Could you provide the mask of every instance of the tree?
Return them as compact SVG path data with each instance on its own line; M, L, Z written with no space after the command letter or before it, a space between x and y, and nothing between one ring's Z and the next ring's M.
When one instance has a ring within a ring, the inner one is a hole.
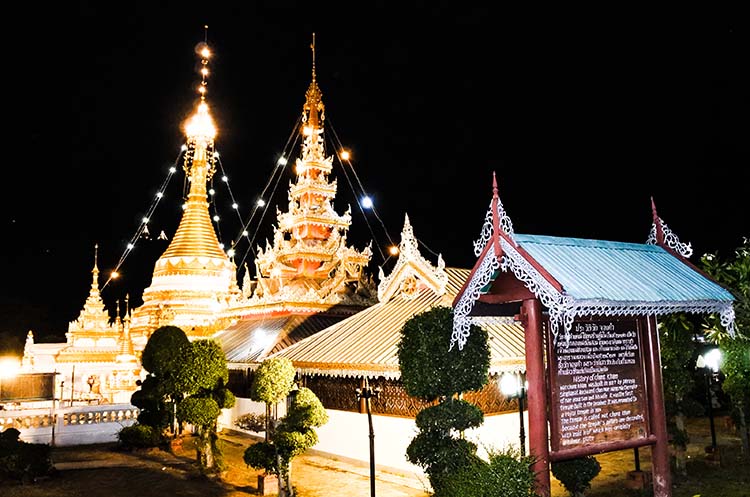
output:
M183 330L174 326L164 326L154 330L144 348L141 358L142 365L149 374L131 398L131 402L140 409L139 422L162 429L172 426L172 436L177 436L175 411L177 404L192 387L189 372L189 360L187 360L191 350L191 344Z
M266 435L265 439L268 440L273 431L276 417L272 415L271 411L279 402L287 397L294 385L295 371L291 361L285 358L272 358L263 361L256 370L254 374L250 389L250 399L265 403L266 407Z
M328 422L328 416L322 404L315 394L307 388L294 389L294 369L291 361L285 358L271 358L263 361L256 371L251 388L251 400L266 402L267 413L271 412L271 406L276 404L291 394L291 400L286 415L277 422L266 417L267 423L266 440L249 446L244 453L244 461L251 467L265 470L267 474L276 474L279 482L279 496L293 496L294 492L291 482L291 467L293 459L318 443L318 436L314 429Z
M675 471L681 474L686 474L686 452L689 436L685 426L685 416L700 412L699 404L689 395L694 385L694 377L691 373L695 366L695 349L693 341L695 325L684 313L664 316L659 323L659 330L661 350L662 372L665 407L668 419L668 426L671 442L675 449L674 466Z
M166 325L158 329L151 335L143 351L142 364L149 374L131 398L132 403L143 410L139 416L140 423L164 429L174 420L195 426L198 437L196 456L198 464L203 471L221 470L223 466L218 445L217 422L221 409L233 406L235 401L233 394L226 387L228 373L225 356L219 345L212 340L198 340L191 343L181 328ZM173 427L173 435L177 432Z
M483 424L483 414L479 408L460 398L463 392L481 389L488 381L490 356L487 340L487 332L478 326L472 326L469 337L462 350L450 347L453 324L453 309L445 306L438 306L410 318L403 326L398 347L398 356L403 384L408 394L429 401L439 400L438 404L422 409L415 419L419 432L406 449L409 461L424 468L435 493L440 493L451 475L471 465L484 464L476 454L476 445L455 433Z
M233 407L236 398L226 387L228 376L225 356L219 344L212 340L206 339L193 342L187 358L185 375L190 379L192 388L178 404L176 413L178 421L192 424L196 428L198 437L197 456L199 466L204 470L208 471L225 469L218 444L217 420L221 413L221 409Z
M750 407L750 238L744 238L742 245L735 250L734 257L725 259L714 253L705 254L701 259L702 268L717 281L732 291L736 299L734 305L736 333L734 337L728 334L722 325L718 316L710 316L705 323L708 338L718 345L722 352L723 362L721 368L725 376L722 388L730 396L732 404L732 415L740 436L745 457L750 457L750 424L748 419Z

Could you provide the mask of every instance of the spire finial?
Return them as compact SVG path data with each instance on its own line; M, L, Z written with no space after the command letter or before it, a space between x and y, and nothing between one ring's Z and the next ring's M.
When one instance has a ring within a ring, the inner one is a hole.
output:
M312 81L316 81L316 75L315 54L316 56L315 49L315 34L313 31L312 36L312 42L310 46L311 47L312 55Z
M196 49L201 58L201 69L200 71L202 79L201 84L198 90L201 98L201 102L205 101L205 97L207 90L207 77L209 73L208 68L208 60L212 54L207 43L207 35L208 25L204 25L204 41L197 46Z
M502 250L500 246L499 239L501 231L501 226L500 215L498 207L499 203L499 198L496 174L493 170L493 196L491 204L493 236L493 244L495 253L498 260L502 255Z

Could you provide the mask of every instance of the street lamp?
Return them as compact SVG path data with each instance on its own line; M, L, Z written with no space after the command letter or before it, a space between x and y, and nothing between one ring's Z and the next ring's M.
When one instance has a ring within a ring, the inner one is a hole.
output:
M696 368L702 368L704 372L706 387L711 437L711 453L716 452L717 445L713 409L712 382L714 375L718 373L721 360L721 351L717 348L712 348L703 355L699 355L696 364Z
M368 418L370 447L370 479L371 497L375 497L375 465L374 442L374 433L371 410L371 398L378 398L381 391L380 387L375 388L371 388L367 377L365 375L363 388L358 388L355 390L358 402L364 400L364 401Z
M511 373L505 372L500 379L500 390L508 398L515 398L518 400L519 414L519 424L520 428L519 433L520 446L521 456L525 456L525 432L523 412L524 412L524 399L526 392L526 384L525 375L519 372Z

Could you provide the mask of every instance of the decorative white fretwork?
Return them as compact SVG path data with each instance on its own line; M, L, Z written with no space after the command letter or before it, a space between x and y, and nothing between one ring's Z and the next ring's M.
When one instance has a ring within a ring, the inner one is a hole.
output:
M473 242L474 252L475 256L479 256L493 234L492 201L485 216L485 220L480 234L480 238ZM512 221L505 211L502 202L497 198L497 210L498 217L502 231L516 244Z
M665 244L670 248L685 258L689 258L693 255L693 250L690 243L682 243L677 236L666 224L661 218L658 218L660 224L664 235ZM651 229L645 244L653 245L657 245L657 228L656 223L652 223Z

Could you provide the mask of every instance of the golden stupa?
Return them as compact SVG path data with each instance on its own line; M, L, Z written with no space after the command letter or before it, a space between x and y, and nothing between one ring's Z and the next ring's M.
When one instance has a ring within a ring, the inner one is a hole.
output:
M241 294L236 279L236 266L222 249L211 222L207 194L207 183L215 172L215 160L214 141L217 131L206 100L206 77L208 73L207 65L210 51L203 43L199 50L201 57L203 79L199 88L200 100L194 113L185 123L187 146L183 166L190 186L182 217L177 230L167 249L156 262L151 283L143 292L143 304L133 311L131 333L139 345L143 346L152 332L160 326L171 325L181 327L190 338L209 337L228 323L222 315Z

